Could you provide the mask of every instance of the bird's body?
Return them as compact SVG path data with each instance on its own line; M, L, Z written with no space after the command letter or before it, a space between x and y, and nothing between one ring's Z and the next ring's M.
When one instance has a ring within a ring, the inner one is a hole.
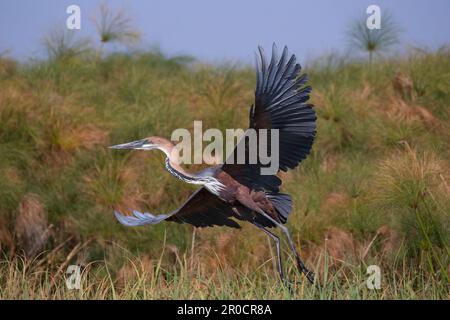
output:
M221 226L240 228L239 221L246 221L255 225L276 241L280 276L284 278L281 262L279 238L266 228L277 227L285 233L296 259L299 270L303 272L312 283L312 273L307 270L297 253L287 228L284 226L292 209L292 202L290 196L279 192L281 181L277 175L262 175L261 170L264 166L258 158L257 163L229 161L237 157L236 148L223 165L208 168L196 173L188 173L180 166L177 153L173 152L174 144L163 137L149 137L141 140L111 147L117 149L134 149L147 150L158 149L166 154L165 168L175 177L187 183L201 185L199 189L191 195L181 207L168 214L156 215L134 211L132 217L115 212L117 218L123 225L134 226L159 223L163 220L190 224L196 227ZM279 170L285 171L295 168L310 152L315 135L315 113L312 105L305 103L309 98L310 87L305 85L307 80L305 74L299 75L300 65L296 64L293 54L288 60L287 47L283 51L282 56L278 59L274 45L271 62L267 65L262 49L260 47L260 64L257 68L257 84L255 92L255 103L250 110L250 129L278 130L279 141L266 140L266 149L272 151L275 142L279 144ZM249 142L244 138L238 143L245 143L245 160L249 157Z

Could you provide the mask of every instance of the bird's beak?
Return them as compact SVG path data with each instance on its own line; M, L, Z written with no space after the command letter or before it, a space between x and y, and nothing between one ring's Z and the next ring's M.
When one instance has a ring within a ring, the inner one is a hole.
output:
M157 147L153 144L149 143L150 142L146 139L141 139L143 140L139 140L127 143L111 146L108 148L113 149L128 149L147 150L151 150L156 148Z

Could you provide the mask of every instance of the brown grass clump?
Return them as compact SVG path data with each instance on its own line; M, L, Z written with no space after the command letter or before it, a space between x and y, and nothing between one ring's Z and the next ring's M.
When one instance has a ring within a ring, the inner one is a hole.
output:
M398 232L387 225L382 225L377 231L377 235L379 235L381 244L381 252L380 250L381 255L391 255L397 253L401 245L402 239Z
M50 229L48 225L47 218L42 201L38 195L30 193L28 193L23 198L19 205L15 226L15 233L18 240L18 247L23 250L24 254L28 257L32 257L43 250L48 239Z
M400 121L404 121L408 123L421 122L430 129L435 128L440 124L439 120L432 114L432 112L421 106L417 105L413 105L407 104L404 100L397 98L391 98L389 103L387 103L386 112L389 117L395 120Z
M348 203L349 199L348 195L344 193L340 192L330 192L326 197L321 207L321 211L327 211L334 208L338 207L342 207L346 205Z
M129 285L135 284L138 280L143 279L149 279L153 272L154 265L153 261L149 256L145 255L131 260L120 268L116 276L116 283L118 288L123 290Z
M91 124L76 126L72 124L58 121L51 128L50 138L48 139L50 151L45 153L44 158L49 165L64 166L70 165L73 159L72 155L76 152L85 149L92 149L99 145L106 146L109 132L98 128Z
M403 240L397 231L393 229L388 225L382 225L377 231L375 235L370 242L360 247L360 254L362 261L368 256L369 252L373 250L373 248L376 243L380 244L381 248L377 252L382 256L391 256L395 255L399 251L401 244Z
M348 232L336 227L331 227L327 232L325 236L325 240L324 247L329 256L333 259L332 263L335 264L345 261L346 259L355 255L355 242L351 233Z
M320 165L321 170L326 173L330 173L335 172L339 165L339 158L336 154L330 153L329 153L325 155Z
M7 252L11 253L15 251L14 250L15 245L13 237L9 230L7 226L7 220L3 217L0 216L0 252Z
M63 144L61 145L65 151L70 151L77 150L81 148L91 149L98 145L107 145L108 137L108 132L100 129L91 124L87 125L78 127L70 129L64 136Z
M406 75L401 73L397 73L392 80L392 84L395 92L403 99L405 100L409 100L409 101L414 99L414 84L412 80Z
M36 116L42 121L47 121L46 132L43 143L43 147L47 147L54 152L72 153L81 149L91 149L97 145L107 145L109 132L100 128L97 122L92 121L87 121L84 119L91 119L95 117L95 110L79 103L74 96L61 96L52 92L45 96L44 103L49 106L44 112Z
M321 278L330 270L336 270L341 266L345 266L357 258L357 250L358 246L351 233L337 227L331 227L326 231L322 245L314 246L311 249L308 259L310 261L317 261L318 265L316 271L320 276Z

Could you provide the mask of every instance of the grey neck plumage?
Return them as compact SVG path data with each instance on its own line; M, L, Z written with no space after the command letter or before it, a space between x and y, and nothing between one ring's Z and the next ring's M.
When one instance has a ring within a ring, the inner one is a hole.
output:
M188 175L174 168L171 164L169 158L166 158L165 162L165 166L168 171L174 176L179 179L185 182L193 184L198 184L202 185L208 189L212 194L219 195L221 191L225 189L225 185L224 185L212 176L201 176L196 174L192 175Z
M165 160L165 166L166 168L172 175L185 182L193 184L204 184L208 182L208 180L202 177L199 177L195 175L187 175L184 173L179 171L172 166L168 157Z

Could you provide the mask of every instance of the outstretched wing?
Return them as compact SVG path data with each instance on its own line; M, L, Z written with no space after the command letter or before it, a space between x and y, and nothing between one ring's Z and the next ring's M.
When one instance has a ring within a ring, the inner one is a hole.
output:
M115 211L115 215L119 222L127 226L139 226L147 224L156 224L164 220L180 223L187 223L197 227L220 226L226 226L236 228L240 228L239 224L235 221L230 219L233 215L233 211L230 205L220 199L202 187L193 193L180 208L168 214L154 215L150 213L142 213L134 210L132 216L127 216Z
M307 77L304 73L300 75L301 67L296 61L295 55L291 55L289 59L287 47L285 47L280 58L277 57L277 50L274 43L270 63L267 63L263 49L259 46L259 60L257 56L257 81L255 93L255 101L250 110L249 118L250 122L249 127L253 129L278 129L279 137L279 170L285 171L295 168L310 153L316 132L316 115L312 104L307 103L312 88L306 85ZM227 162L223 165L222 169L242 182L251 181L252 187L259 184L260 188L277 191L282 182L275 176L261 176L260 171L261 165L237 164L231 164ZM271 155L273 141L268 140L267 149ZM246 143L245 150L249 150L247 139L243 138L239 143ZM236 161L237 147L229 159L233 156Z
M284 171L295 168L310 152L316 132L316 115L312 104L307 104L311 87L306 85L307 77L305 73L299 75L301 68L300 64L296 63L296 58L293 54L287 62L288 52L287 47L284 48L281 58L277 59L276 47L274 43L271 61L268 67L262 48L259 47L261 65L257 67L257 83L255 95L255 103L250 112L250 128L259 129L279 129L279 135L280 169Z

